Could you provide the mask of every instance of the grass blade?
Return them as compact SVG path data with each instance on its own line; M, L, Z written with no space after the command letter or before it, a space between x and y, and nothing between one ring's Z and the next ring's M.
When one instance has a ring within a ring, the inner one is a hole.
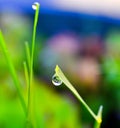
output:
M22 94L21 90L20 86L21 88L20 82L17 75L14 67L9 54L5 41L3 35L1 31L0 32L0 44L3 51L3 53L5 57L7 64L8 67L13 80L15 86L20 100L22 106L25 113L26 115L27 111L25 101Z
M89 112L96 121L99 122L100 121L99 116L96 116L92 110L90 108L85 102L82 98L77 91L68 80L65 75L64 75L62 71L59 67L58 64L55 69L55 74L61 79L59 80L63 80L62 81L73 93L84 106Z
M26 43L26 49L28 56L27 54L28 58L29 72L29 76L28 80L29 78L28 85L29 83L28 88L28 106L27 104L28 108L27 107L28 111L27 117L29 124L31 121L32 126L33 124L31 119L31 115L32 113L30 112L33 112L32 103L33 105L33 97L34 93L33 95L34 90L33 92L34 88L32 87L33 77L33 65L34 55L35 43L36 33L37 25L39 14L39 7L40 7L39 3L36 3L35 1L34 6L35 12L34 23L33 30L32 41L32 45L31 50L30 52L29 47Z
M28 88L29 84L29 75L27 65L25 61L23 62L24 70L25 77L27 89L28 91L29 86Z
M30 50L28 42L25 42L25 47L27 60L28 66L30 71Z
M100 106L98 112L97 116L98 120L98 121L95 122L94 128L100 128L102 121L102 116L103 106Z

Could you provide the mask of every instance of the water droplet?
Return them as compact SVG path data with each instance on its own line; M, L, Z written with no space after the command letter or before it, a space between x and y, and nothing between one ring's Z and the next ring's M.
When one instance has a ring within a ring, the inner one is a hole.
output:
M55 74L54 74L52 78L52 82L55 86L59 86L63 83L62 82L59 77Z
M32 6L33 9L36 10L38 5L40 4L37 2L35 2Z

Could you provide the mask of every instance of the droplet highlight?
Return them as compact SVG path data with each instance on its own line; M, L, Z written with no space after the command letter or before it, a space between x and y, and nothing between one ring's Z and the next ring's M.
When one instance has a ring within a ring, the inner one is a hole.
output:
M52 78L52 83L56 86L60 86L62 83L61 79L59 77L59 75L58 77L55 73Z
M35 2L32 6L33 9L36 10L39 4L38 2Z

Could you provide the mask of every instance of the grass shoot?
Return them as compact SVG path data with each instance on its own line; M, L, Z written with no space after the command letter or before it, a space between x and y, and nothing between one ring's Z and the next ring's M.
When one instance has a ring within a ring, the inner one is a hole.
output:
M57 85L61 82L62 85L62 82L68 87L77 98L84 106L89 112L91 115L95 120L96 121L95 124L94 128L100 128L100 127L102 120L102 111L103 107L101 105L98 112L98 115L96 115L86 103L83 99L79 94L77 91L69 81L66 77L62 71L59 67L58 64L55 69L55 75L52 77L55 79L52 79L53 84Z

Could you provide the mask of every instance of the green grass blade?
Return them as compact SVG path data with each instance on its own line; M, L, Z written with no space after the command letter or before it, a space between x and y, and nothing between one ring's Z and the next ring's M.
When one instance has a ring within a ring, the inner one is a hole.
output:
M3 51L3 53L5 57L7 64L8 67L13 80L15 86L20 100L22 106L25 113L25 115L27 111L25 101L22 94L20 86L21 86L17 75L14 67L9 54L8 51L4 38L2 33L0 30L0 44Z
M32 46L31 53L30 66L30 75L32 78L33 70L33 65L34 53L35 45L36 31L37 25L39 14L39 6L41 5L37 4L36 5L35 15L34 22L33 30L32 41ZM31 80L33 79L31 78L30 78Z
M30 88L28 87L29 85L29 75L27 65L25 61L23 62L24 70L24 71L26 83L27 88Z
M29 89L30 91L29 92L31 93L31 88L33 76L33 65L34 53L35 43L36 31L38 19L39 13L39 4L37 4L36 7L35 15L34 22L33 32L32 39L32 47L31 51L30 64L30 75L29 82L30 80L29 85L30 83ZM30 101L31 100L27 101L30 102ZM29 95L30 95L30 94L29 93Z
M95 122L94 128L100 128L102 121L102 116L103 106L100 106L98 112L97 117L98 121Z
M33 29L32 42L31 56L30 59L30 72L29 85L30 83L29 88L29 93L32 93L31 92L31 88L33 76L33 65L34 53L35 43L36 31L37 25L39 14L39 4L37 4L36 7L35 13L34 24ZM29 105L30 99L28 99L28 107ZM29 95L30 95L31 94L29 94ZM30 98L30 97L29 96L29 98Z
M25 47L27 60L28 66L30 71L30 50L28 42L25 42Z
M62 81L73 93L84 106L89 112L96 121L98 122L98 118L90 108L85 102L82 98L77 91L68 80L65 76L62 71L59 67L58 64L55 69L55 72L56 74Z
M32 45L31 49L30 54L28 52L27 54L29 54L28 56L30 55L30 60L28 61L31 61L27 63L29 63L29 68L30 66L29 71L29 80L28 84L29 82L28 91L28 107L27 110L28 108L28 112L27 119L28 117L28 122L32 122L31 119L31 112L33 111L32 108L33 110L32 106L33 100L32 102L33 96L32 98L33 94L33 90L31 89L33 89L32 85L33 77L33 65L34 55L35 43L36 33L37 25L39 14L39 10L40 6L39 3L36 3L34 4L35 8L35 12L34 23L33 30L32 41ZM26 46L27 48L29 47L27 46Z

